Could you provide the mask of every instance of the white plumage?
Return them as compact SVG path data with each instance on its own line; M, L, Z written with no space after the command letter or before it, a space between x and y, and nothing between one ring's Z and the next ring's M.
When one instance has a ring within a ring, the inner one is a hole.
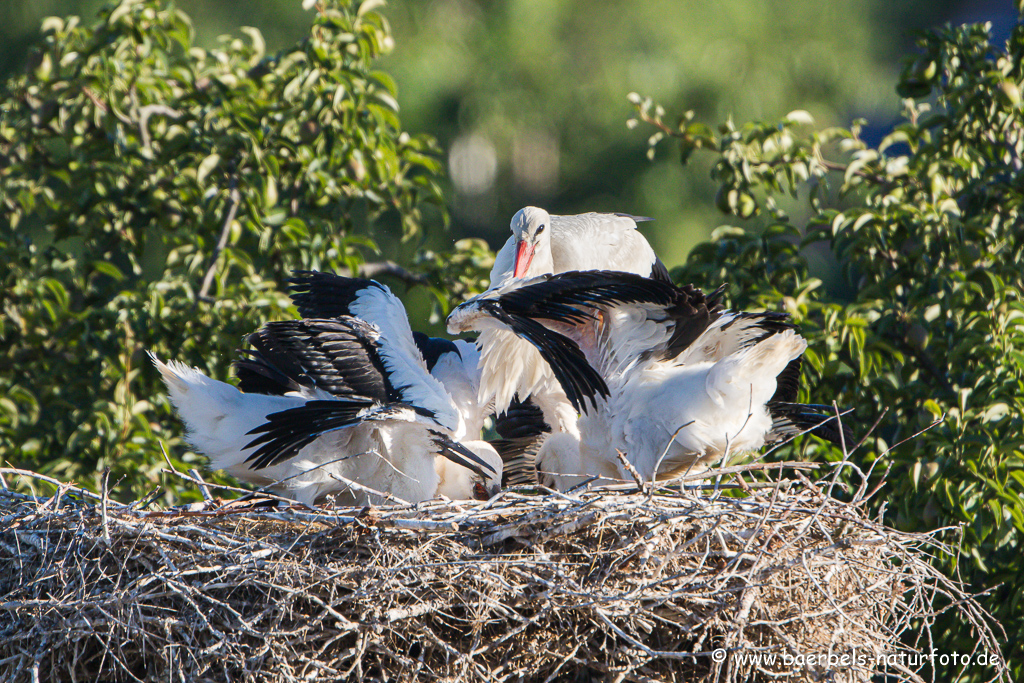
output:
M479 364L479 350L475 343L464 340L447 340L428 337L421 333L413 333L430 372L444 387L461 417L462 430L452 435L497 471L499 480L502 472L502 458L490 443L480 439L485 420L494 412L489 405L481 404L478 400L479 386L481 375ZM480 490L479 476L475 472L443 458L437 458L437 464L439 477L438 494L454 499L473 497L482 498L485 492ZM486 491L487 498L497 492L493 487Z
M629 272L668 280L668 273L645 238L637 229L637 221L650 220L621 214L590 213L575 215L552 215L538 207L526 207L515 214L511 222L512 235L496 256L490 276L490 292L518 286L514 280L552 273L588 270L612 270ZM577 435L576 412L537 351L500 327L486 326L480 329L479 343L482 350L483 378L480 397L482 401L493 401L498 412L506 411L516 393L522 400L532 396L554 433L565 432Z
M154 356L153 360L167 386L170 399L186 426L188 443L210 459L210 468L223 470L239 479L295 499L310 506L329 494L339 494L339 500L350 505L387 502L384 498L352 486L352 481L412 502L431 498L436 493L438 478L432 458L423 458L422 453L432 450L421 429L408 430L397 427L384 431L369 423L323 434L283 461L255 470L246 460L254 451L252 431L265 424L269 415L305 406L311 400L296 392L281 396L244 393L232 385L209 378L196 369L172 360L165 364ZM411 449L393 449L396 443L424 449L417 454Z
M722 312L715 294L709 299L692 287L684 288L626 273L590 272L538 277L462 305L448 318L451 330L500 326L527 339L545 358L569 397L582 412L577 433L552 434L536 456L543 482L565 490L588 476L629 480L615 453L620 450L645 479L663 478L687 471L701 471L725 456L757 449L782 432L821 427L828 417L810 407L794 404L800 357L807 344L783 314Z
M512 235L497 254L490 276L491 287L498 287L513 278L527 278L550 273L585 270L613 270L649 276L656 270L664 270L649 243L637 229L637 222L650 219L620 214L590 213L575 215L552 215L543 209L535 207L525 207L515 214L511 222Z
M480 351L475 342L460 339L451 341L417 335L417 343L421 350L427 345L446 345L445 351L433 359L424 351L429 371L444 387L462 420L463 429L454 436L459 439L478 439L483 431L486 419L494 412L492 404L479 402L480 383L482 378L480 362Z
M792 330L785 330L719 359L685 363L656 360L638 363L605 377L609 390L608 398L598 402L597 409L581 416L579 427L581 435L578 473L586 474L595 469L592 463L620 465L614 450L621 450L644 479L666 478L686 472L699 472L720 461L727 455L736 455L762 448L774 422L767 405L777 390L776 377L806 349L806 341ZM547 463L543 448L538 457L539 468L551 471L573 471L568 464ZM618 479L629 479L628 473L620 470Z
M361 488L368 487L414 503L441 494L453 498L492 496L500 486L501 460L493 448L479 440L478 417L457 407L441 382L429 373L400 301L379 283L330 276L333 288L326 294L314 286L322 274L302 273L293 283L300 311L318 301L335 306L336 317L270 323L251 336L251 357L238 363L241 390L179 363L154 360L168 388L170 398L187 426L189 442L211 459L211 467L311 504L331 493L350 504L379 503L386 498ZM457 364L449 360L441 369L450 377L457 377ZM379 326L348 314L349 310L380 322Z

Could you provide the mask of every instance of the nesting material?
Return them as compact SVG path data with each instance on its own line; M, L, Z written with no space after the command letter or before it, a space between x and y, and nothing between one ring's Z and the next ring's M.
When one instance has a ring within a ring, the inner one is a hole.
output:
M52 499L33 498L0 489L0 680L245 681L867 681L879 670L900 681L918 680L914 647L929 648L927 634L916 631L937 608L955 609L976 628L979 652L998 653L990 619L979 604L927 563L937 544L929 536L901 534L865 517L862 500L842 503L805 479L803 484L758 487L736 498L709 491L636 490L534 495L509 490L488 503L428 503L417 506L313 511L210 501L200 508L151 513L108 502L76 502L68 486ZM998 662L993 675L1010 680Z

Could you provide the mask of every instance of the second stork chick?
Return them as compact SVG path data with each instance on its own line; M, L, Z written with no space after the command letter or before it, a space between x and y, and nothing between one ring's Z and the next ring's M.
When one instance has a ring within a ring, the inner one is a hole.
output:
M727 455L754 450L785 435L809 429L831 441L843 438L824 407L793 404L805 342L785 314L726 312L720 304L721 289L708 297L692 286L682 287L628 273L592 271L538 277L494 292L488 292L457 307L449 317L449 332L502 327L530 341L549 365L573 405L580 411L579 434L553 433L536 456L542 483L564 490L593 475L608 480L631 480L615 454L620 450L646 481L702 471Z

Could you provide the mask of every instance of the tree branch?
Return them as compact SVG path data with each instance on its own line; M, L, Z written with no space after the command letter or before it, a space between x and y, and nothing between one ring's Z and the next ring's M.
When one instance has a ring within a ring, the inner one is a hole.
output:
M232 175L230 195L231 204L225 221L223 225L218 243L215 248L198 296L199 301L211 302L214 300L208 293L214 278L217 262L221 253L226 246L231 224L235 218L241 197L237 187L237 179Z
M344 269L340 274L352 277L360 277L372 279L382 275L391 276L401 280L409 286L429 284L429 278L425 275L410 271L390 260L362 263L354 276L349 269Z

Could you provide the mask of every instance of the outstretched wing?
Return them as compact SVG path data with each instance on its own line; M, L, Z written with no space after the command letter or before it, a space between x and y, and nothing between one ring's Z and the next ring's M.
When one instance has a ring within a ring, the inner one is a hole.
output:
M507 312L499 301L481 301L480 312L501 323L515 334L525 339L535 346L548 364L569 400L578 412L587 412L586 401L596 402L596 395L608 396L608 387L599 373L591 367L577 343L565 336L551 330L531 317Z
M672 304L677 288L669 283L644 277L631 273L612 271L574 271L552 275L544 275L527 281L521 286L503 291L498 298L503 308L517 315L570 323L583 322L594 317L588 309L605 305L647 303L668 306Z
M302 448L328 432L368 423L417 422L425 425L439 454L460 465L476 472L484 477L497 475L494 469L472 451L453 440L440 430L431 428L434 422L431 416L417 407L401 403L380 405L369 399L350 398L346 399L308 401L304 405L268 415L266 422L248 433L256 437L244 448L257 448L247 459L252 469L259 469L277 464L295 456Z
M631 273L608 271L582 271L540 276L521 284L517 282L488 292L457 307L449 318L450 332L487 327L481 317L489 317L532 343L545 359L576 409L584 412L584 399L607 394L607 386L602 374L640 357L676 354L681 346L692 343L722 311L718 301L721 289L709 298L693 286L680 288L669 282L647 278Z
M638 359L673 359L704 333L722 314L721 298L724 286L708 296L692 285L678 287L670 282L642 277L631 273L608 271L583 271L544 276L529 281L521 287L495 290L459 307L470 308L475 301L497 300L509 315L534 319L567 336L581 346L590 363L605 377Z
M378 354L392 382L402 395L402 399L411 404L427 407L441 417L447 405L450 415L443 418L443 426L454 431L457 427L457 415L442 384L430 375L420 349L417 345L403 303L386 286L372 280L344 277L329 273L310 271L296 271L289 281L293 300L303 316L340 317L350 316L371 322L379 331Z
M384 286L373 280L340 276L332 273L302 270L293 272L293 276L287 280L291 298L303 318L336 318L346 316L359 316L350 309L355 302L373 290L386 290Z
M594 309L602 309L605 314L595 334L600 333L600 348L593 351L603 356L602 370L638 357L660 359L672 359L693 343L722 313L721 298L724 286L707 296L699 289L691 285L679 287L668 281L641 277L631 273L603 271L565 273L547 277L546 281L528 284L501 297L503 304L522 315L576 325L596 321ZM580 334L571 336L576 340L584 336Z

